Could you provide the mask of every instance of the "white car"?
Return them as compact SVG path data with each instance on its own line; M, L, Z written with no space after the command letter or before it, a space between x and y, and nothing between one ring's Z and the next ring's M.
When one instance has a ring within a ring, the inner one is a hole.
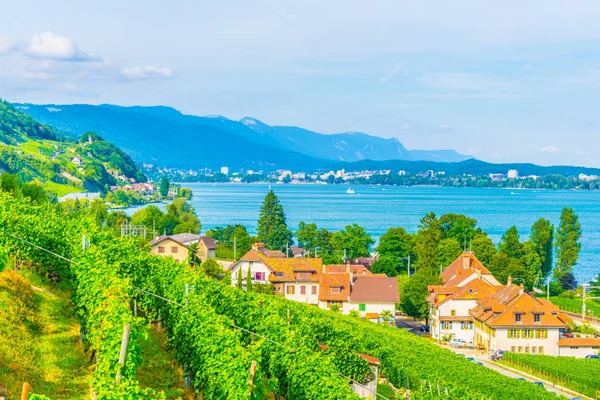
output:
M450 342L451 347L464 347L468 344L467 343L465 340L457 338L453 338Z

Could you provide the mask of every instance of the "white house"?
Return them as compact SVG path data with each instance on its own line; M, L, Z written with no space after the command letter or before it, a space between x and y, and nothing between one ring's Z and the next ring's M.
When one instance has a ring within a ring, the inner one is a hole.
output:
M491 351L501 350L526 354L560 355L559 350L559 340L569 318L560 312L558 307L543 299L534 297L521 286L514 285L509 277L507 285L497 290L493 295L479 300L477 306L469 313L474 317L476 347Z
M560 338L558 344L559 356L567 356L583 358L589 355L600 355L600 338Z
M444 285L427 287L430 293L428 299L430 306L430 331L433 339L440 340L454 338L459 338L474 343L475 337L473 319L469 312L477 305L478 299L492 295L500 284L487 269L475 256L472 252L465 251L456 260L443 270L441 276Z
M249 269L253 284L259 283L262 284L270 283L269 276L275 272L272 268L268 266L264 260L267 258L285 258L285 255L279 251L273 251L266 249L262 243L256 243L240 260L229 267L229 271L231 271L231 282L232 286L236 286L238 281L238 275L241 274L242 284L245 288L248 271Z

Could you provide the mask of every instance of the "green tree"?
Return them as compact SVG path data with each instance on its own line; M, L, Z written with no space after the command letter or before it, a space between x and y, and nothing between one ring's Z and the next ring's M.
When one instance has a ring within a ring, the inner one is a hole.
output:
M496 279L500 282L504 284L507 282L507 278L509 274L509 270L508 268L511 261L510 257L503 253L497 253L492 256L491 262L487 266L489 270Z
M428 269L430 273L435 274L439 273L439 266L436 265L437 247L442 238L442 233L439 227L439 221L434 213L430 212L420 220L419 229L415 239L415 250L417 257L417 269Z
M224 271L220 264L216 261L212 259L208 259L202 263L200 267L203 272L207 275L211 277L215 278L220 275L224 275Z
M462 214L457 214L451 213L442 215L439 219L439 229L441 230L443 238L452 238L458 241L463 246L468 244L475 236L477 232L476 229L477 221L473 218L468 217Z
M530 242L534 245L536 251L540 259L541 266L541 270L543 277L547 277L550 273L552 269L553 259L553 245L554 227L548 219L540 218L532 227L530 238Z
M442 240L441 240L438 246L435 262L436 266L444 268L451 264L458 257L462 254L463 250L461 245L456 238L447 238Z
M556 249L556 267L554 271L554 278L559 280L562 275L572 272L573 268L577 263L581 246L580 240L581 236L581 226L577 215L572 208L565 207L561 213L559 226L556 233L554 245Z
M16 175L4 172L0 176L0 187L1 191L9 193L14 195L19 192L19 181Z
M370 254L370 247L374 242L374 241L364 228L355 223L354 224L346 226L345 229L339 231L333 234L332 237L331 242L335 250L333 250L339 254L346 254L347 259L354 259L358 257L368 257Z
M511 226L503 235L499 244L499 252L505 254L510 258L519 259L523 256L523 245L520 241L519 233L516 226Z
M165 176L164 175L161 179L159 187L159 192L162 198L163 197L167 197L169 190L170 186L169 179Z
M249 267L247 271L246 282L246 289L247 291L251 291L252 289L252 273L250 268Z
M187 188L180 188L178 192L178 196L187 200L191 200L193 196L193 193L191 189Z
M319 233L316 223L305 223L303 220L299 225L295 235L298 241L298 245L307 251L311 254L313 254L318 245Z
M476 234L471 243L471 248L475 256L481 261L484 266L489 267L496 252L496 248L491 239L485 233L481 232Z
M402 260L398 258L391 255L380 255L371 268L371 272L375 274L379 274L383 273L389 277L397 276L402 265Z
M397 228L390 228L381 236L378 247L374 250L381 256L388 256L395 257L398 259L407 257L412 251L412 236L403 228L399 227Z
M402 311L413 318L429 320L429 304L427 300L429 293L427 289L427 285L435 285L441 283L441 279L436 275L431 273L431 271L427 269L421 269L416 271L415 275L409 279L404 288L400 304Z
M258 223L258 237L268 248L281 250L291 243L292 234L287 227L285 215L283 208L279 200L271 189L266 196L261 206Z
M151 237L153 234L153 228L159 236L163 232L163 226L165 214L155 205L149 205L135 212L131 217L131 223L135 225L145 225L146 227L147 235Z
M8 263L8 256L6 252L4 250L0 248L0 272L1 272L7 267Z
M242 276L242 271L241 266L238 270L237 277L237 287L238 289L242 289L243 287L242 281L243 283Z

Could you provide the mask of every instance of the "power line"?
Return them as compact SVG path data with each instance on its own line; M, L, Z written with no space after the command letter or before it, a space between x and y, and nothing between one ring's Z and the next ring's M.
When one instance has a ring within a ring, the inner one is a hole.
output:
M41 250L53 255L57 257L73 264L77 265L78 263L52 251L44 248L33 243L25 239L11 233L4 230L0 229L0 233L1 232L16 239L24 242Z
M16 239L24 242L39 249L75 265L78 265L78 263L54 252L37 245L25 239L4 230L0 229L1 232ZM230 325L235 328L260 337L272 343L287 349L293 353L294 349L284 344L280 343L265 336L241 327L240 327L232 323ZM181 304L161 296L137 287L133 286L134 289L156 297L168 302L182 307L186 307L186 305ZM344 375L338 372L338 375L349 380L367 390L386 400L391 400L386 397L374 391L351 378Z

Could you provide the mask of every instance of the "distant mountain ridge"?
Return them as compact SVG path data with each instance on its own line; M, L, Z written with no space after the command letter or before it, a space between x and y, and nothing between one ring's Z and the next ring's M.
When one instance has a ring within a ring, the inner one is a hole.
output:
M22 111L66 134L77 136L88 130L95 131L129 152L136 161L157 164L172 167L196 169L207 167L214 168L226 165L233 169L261 169L265 170L282 169L309 170L328 167L333 161L351 162L363 160L380 160L397 159L456 162L472 158L450 150L407 150L396 138L386 139L358 132L351 132L336 134L322 134L294 126L271 126L251 117L236 121L220 116L196 116L184 114L170 107L160 106L147 107L143 106L124 107L112 105L49 105L15 104Z

